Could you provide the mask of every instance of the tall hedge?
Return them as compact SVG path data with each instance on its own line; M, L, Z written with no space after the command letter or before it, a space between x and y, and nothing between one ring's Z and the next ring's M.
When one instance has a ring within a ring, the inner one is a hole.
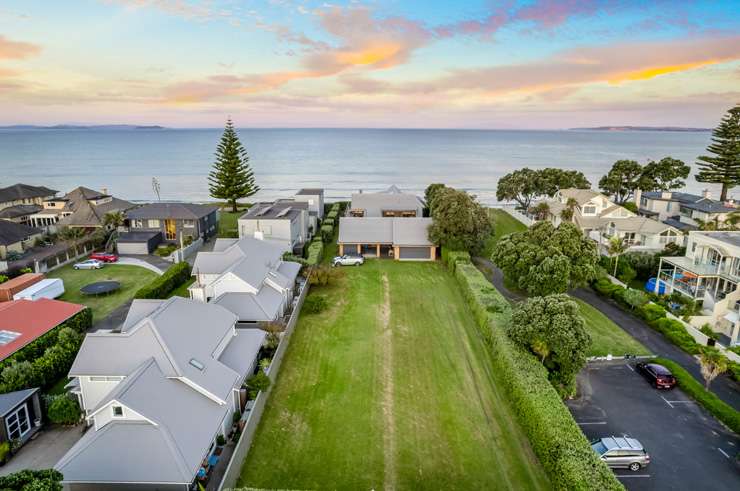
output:
M455 271L455 267L458 262L469 263L471 262L471 258L470 254L466 251L462 251L450 250L444 247L442 249L441 258L444 265L453 272Z
M504 327L510 321L511 307L504 298L472 264L457 263L455 276L474 315L478 329L493 353L494 372L505 389L517 415L519 421L555 489L566 490L623 490L624 488L611 471L597 456L549 380L546 368L531 354L517 347L506 335Z
M134 296L135 299L164 299L174 290L191 279L191 268L188 262L183 261L173 265L163 274L157 277L139 289Z
M320 263L323 257L323 243L320 241L313 241L308 248L308 252L307 263L310 266L314 266Z
M320 231L321 238L324 243L328 243L332 240L334 232L334 228L333 225L327 224L321 226Z

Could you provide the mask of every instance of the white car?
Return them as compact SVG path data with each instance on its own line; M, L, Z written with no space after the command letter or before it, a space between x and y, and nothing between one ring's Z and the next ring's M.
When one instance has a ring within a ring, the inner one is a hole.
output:
M104 266L104 262L94 259L90 259L74 264L72 268L76 270L87 269L100 269Z
M332 262L332 266L359 266L364 263L364 257L358 256L342 255L344 256L338 256L333 258Z

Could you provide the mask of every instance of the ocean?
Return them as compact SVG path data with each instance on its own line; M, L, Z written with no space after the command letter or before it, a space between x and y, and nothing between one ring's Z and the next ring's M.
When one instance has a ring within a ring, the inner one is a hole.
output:
M641 162L671 156L693 165L697 156L704 152L711 135L707 132L593 131L419 130L392 129L238 129L239 136L250 157L250 162L261 190L252 200L287 197L300 187L323 187L329 200L347 198L359 189L368 192L384 189L392 184L420 194L429 183L440 182L474 193L484 204L495 204L496 181L508 172L527 166L531 168L557 167L582 171L596 189L598 181L617 159L633 159ZM220 129L0 129L0 187L20 182L47 186L65 192L81 185L95 189L107 188L114 196L135 201L156 200L151 178L159 180L162 200L209 201L207 178L221 133ZM685 188L692 193L708 187L718 196L718 187L695 182L692 171Z

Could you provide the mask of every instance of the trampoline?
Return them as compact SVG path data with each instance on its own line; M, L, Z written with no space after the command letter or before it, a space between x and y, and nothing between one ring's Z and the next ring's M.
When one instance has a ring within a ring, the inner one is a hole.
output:
M81 288L80 292L85 295L96 295L107 294L115 291L120 288L120 283L116 281L102 281L89 284Z

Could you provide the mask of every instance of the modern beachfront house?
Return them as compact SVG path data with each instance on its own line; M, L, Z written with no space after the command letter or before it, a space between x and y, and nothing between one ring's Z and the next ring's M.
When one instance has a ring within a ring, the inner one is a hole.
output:
M296 283L301 267L298 263L282 260L283 254L288 250L283 243L246 237L241 239L217 239L212 252L198 252L192 272L196 279L189 288L190 298L203 302L210 302L224 307L236 315L240 324L274 321L285 315L294 298Z
M120 331L99 331L88 333L70 370L72 392L77 396L89 429L54 467L63 474L65 489L72 491L169 490L189 490L212 460L220 435L227 435L232 425L233 413L244 410L246 400L241 394L243 383L255 370L259 350L267 334L259 329L235 329L237 317L222 307L177 297L166 300L134 300Z
M658 283L656 282L656 291L665 289L665 293L678 292L700 303L702 307L702 314L691 318L691 324L698 328L707 323L717 332L727 336L729 344L737 344L740 339L740 256L740 232L713 232L691 231L688 235L686 252L684 256L664 257L660 259Z
M309 202L297 201L290 199L282 199L271 202L262 202L256 203L243 215L238 220L238 230L240 238L254 238L267 240L281 243L286 249L302 255L304 244L308 242L312 236L311 231L316 231L316 225L311 226L309 211Z
M352 194L351 203L346 216L355 217L373 218L378 217L414 217L418 218L423 217L424 203L419 197L413 194L404 192L394 185L393 185L382 192L368 193L361 191Z

